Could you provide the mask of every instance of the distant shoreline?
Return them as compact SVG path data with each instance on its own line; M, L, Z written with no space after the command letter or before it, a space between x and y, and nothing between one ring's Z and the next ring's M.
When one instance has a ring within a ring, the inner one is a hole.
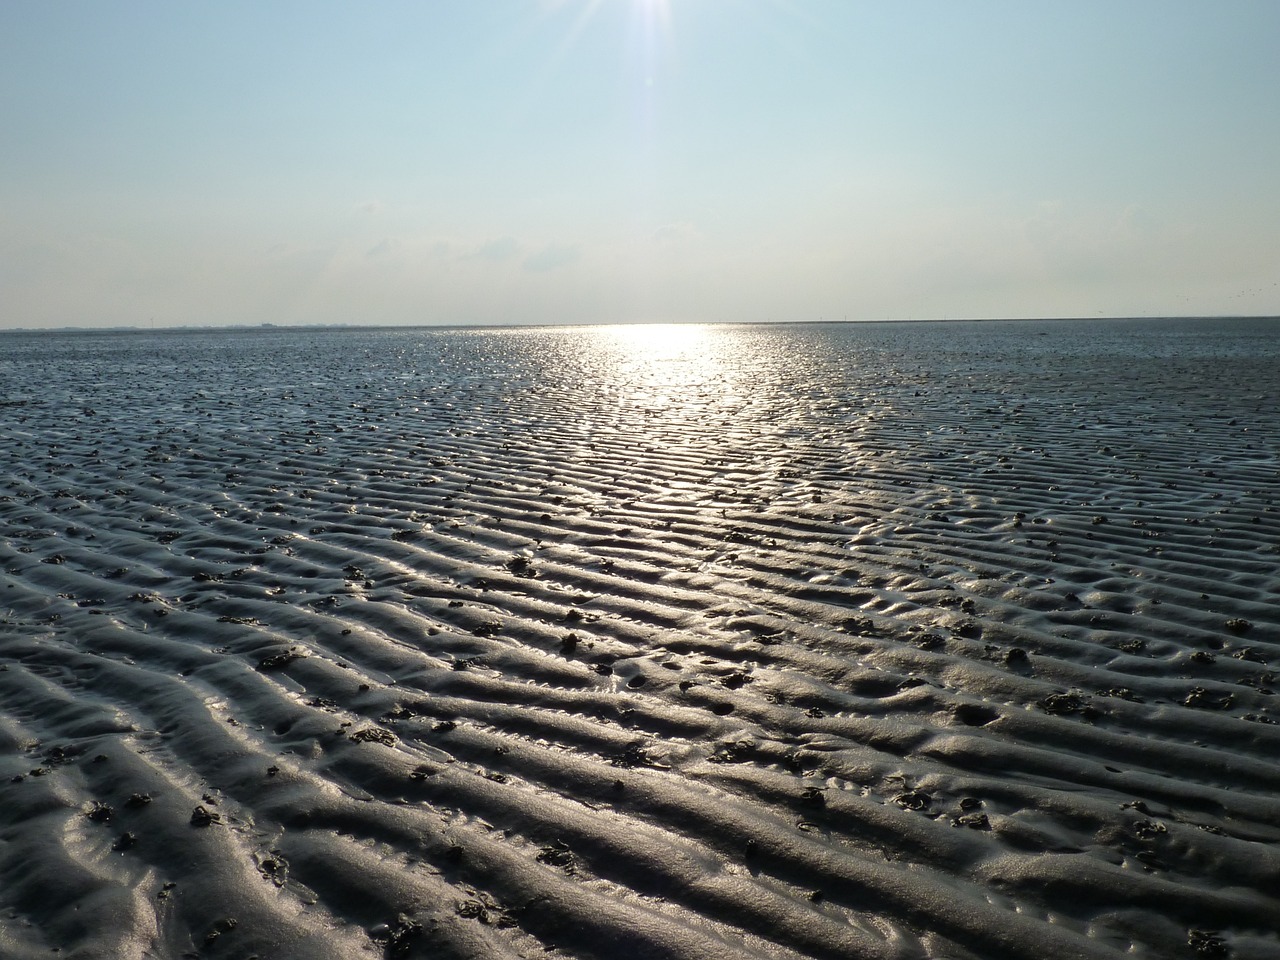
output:
M405 330L499 330L655 326L800 326L972 323L1071 323L1152 321L1280 321L1280 315L1251 314L1247 315L1208 315L1075 317L915 318L852 320L834 319L726 320L698 321L627 321L580 323L441 324L252 324L194 325L147 327L133 325L98 327L77 326L0 328L0 334L137 334L239 332L246 333L380 331Z

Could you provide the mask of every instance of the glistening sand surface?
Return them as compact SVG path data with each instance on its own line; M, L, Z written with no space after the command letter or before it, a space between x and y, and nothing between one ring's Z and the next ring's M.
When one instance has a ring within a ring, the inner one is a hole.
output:
M1143 322L682 329L666 341L627 329L0 336L0 956L290 958L575 956L585 958L1273 958L1280 954L1280 716L1272 690L1280 643L1280 324Z

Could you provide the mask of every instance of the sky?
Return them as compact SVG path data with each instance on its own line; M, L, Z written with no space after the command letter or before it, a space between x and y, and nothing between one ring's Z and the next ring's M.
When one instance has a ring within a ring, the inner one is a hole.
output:
M1280 314L1280 4L1272 0L879 0L424 0L174 3L169 0L8 0L0 5L0 327L283 324L492 324Z

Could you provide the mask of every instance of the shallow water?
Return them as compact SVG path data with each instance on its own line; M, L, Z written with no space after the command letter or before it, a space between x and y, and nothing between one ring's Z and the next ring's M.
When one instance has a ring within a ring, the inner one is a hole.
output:
M44 956L55 946L93 956L515 956L810 957L1270 957L1280 948L1280 804L1272 662L1280 652L1280 322L1114 321L465 330L246 331L0 335L0 956Z

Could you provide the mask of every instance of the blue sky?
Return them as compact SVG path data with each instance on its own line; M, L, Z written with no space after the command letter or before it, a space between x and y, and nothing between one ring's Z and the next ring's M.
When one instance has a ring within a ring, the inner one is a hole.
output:
M0 326L364 323L550 323L1280 313L1280 57L1280 4L1270 0L863 2L856 0L471 0L467 2L26 2L10 0L0 17Z

